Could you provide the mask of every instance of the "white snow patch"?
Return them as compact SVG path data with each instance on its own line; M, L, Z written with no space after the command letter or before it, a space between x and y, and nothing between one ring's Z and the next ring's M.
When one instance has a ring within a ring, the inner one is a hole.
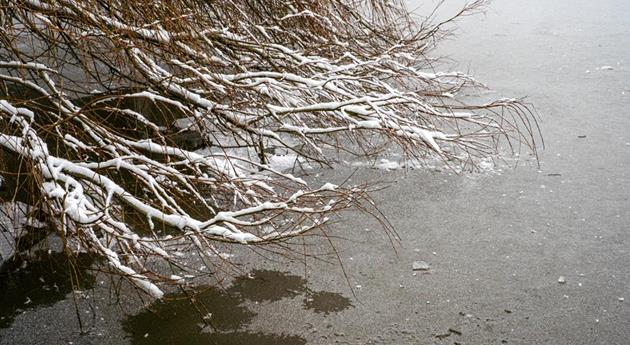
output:
M404 166L403 165L397 162L388 160L389 159L382 158L378 163L374 165L374 168L384 170L396 170L400 169Z
M298 156L295 154L288 154L286 155L273 155L268 157L269 163L270 168L281 172L286 170L291 169L298 165Z
M219 253L218 255L221 259L226 260L230 258L234 257L234 254L228 253Z
M482 159L477 165L478 168L480 172L485 173L491 173L495 172L495 166L494 162L490 159Z
M403 163L401 163L384 158L382 158L377 162L373 163L369 162L357 161L350 163L351 166L356 167L368 167L373 169L386 170L396 170L403 169L406 165Z
M320 187L319 190L322 191L335 191L338 187L337 185L330 183L326 183Z
M179 283L183 283L184 281L185 280L181 277L177 275L172 275L170 276L170 280L171 280L175 281Z

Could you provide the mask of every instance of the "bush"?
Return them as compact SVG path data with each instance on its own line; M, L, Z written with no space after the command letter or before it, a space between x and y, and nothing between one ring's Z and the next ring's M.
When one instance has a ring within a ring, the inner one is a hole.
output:
M500 142L525 144L534 149L535 118L518 99L502 99L483 104L466 103L460 95L463 88L482 86L471 77L459 72L434 72L431 50L446 35L449 22L483 5L479 0L442 23L431 17L414 20L401 1L316 0L140 1L55 0L39 1L6 0L2 2L0 66L0 138L7 190L3 194L4 201L26 203L34 216L62 239L67 254L89 251L102 258L109 273L122 275L143 291L161 298L164 284L182 284L200 272L186 264L181 252L196 250L210 267L222 264L218 243L284 246L285 240L321 229L335 212L354 207L369 212L372 206L366 186L309 185L300 178L270 166L268 156L283 151L298 164L332 165L339 154L372 158L388 146L398 147L407 157L421 159L434 155L451 164L471 165L479 158L496 154ZM155 262L168 263L173 271L166 274Z

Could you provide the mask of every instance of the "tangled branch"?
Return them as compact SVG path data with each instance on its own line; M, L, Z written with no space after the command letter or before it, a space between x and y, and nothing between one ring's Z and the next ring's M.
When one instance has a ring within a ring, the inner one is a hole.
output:
M480 86L471 76L458 72L434 72L430 52L450 21L479 7L484 2L476 1L445 22L435 23L432 16L414 22L401 1L351 0L108 1L92 0L3 0L0 58L0 146L5 157L20 168L6 168L23 180L10 193L14 201L26 185L31 193L27 202L40 211L71 253L86 249L104 259L112 273L121 274L144 291L161 298L163 284L181 284L198 272L183 260L181 252L195 250L211 263L219 260L218 242L258 245L278 243L322 227L336 211L372 205L365 186L338 186L328 183L314 188L300 178L270 166L269 155L280 150L294 156L297 163L331 165L339 153L371 158L387 146L399 147L407 156L421 159L429 155L462 163L497 153L499 141L523 143L534 149L535 119L518 99L502 99L483 104L466 104L459 95L464 88ZM154 265L156 261L169 264L182 274L166 275Z

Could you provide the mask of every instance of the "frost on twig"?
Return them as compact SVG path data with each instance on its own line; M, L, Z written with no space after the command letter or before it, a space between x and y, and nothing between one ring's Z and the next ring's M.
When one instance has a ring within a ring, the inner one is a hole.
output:
M430 17L414 22L401 1L308 0L278 1L249 0L207 1L133 1L17 0L0 2L3 9L0 56L0 146L3 154L18 164L34 194L30 204L45 213L47 222L64 240L67 252L87 250L103 258L111 272L120 274L147 293L160 298L163 284L181 284L184 276L198 274L179 253L194 250L210 265L221 260L216 247L219 242L258 245L275 244L319 229L336 212L350 208L364 209L372 205L365 186L314 186L269 164L268 152L284 149L305 163L331 165L335 153L372 157L388 145L400 148L409 157L437 156L446 161L466 164L495 153L500 141L534 146L535 119L517 99L501 99L485 104L466 104L459 95L463 88L481 86L471 76L458 72L435 72L428 54L453 18L435 24ZM155 262L169 263L173 275L156 268ZM479 0L457 15L462 15L482 4Z

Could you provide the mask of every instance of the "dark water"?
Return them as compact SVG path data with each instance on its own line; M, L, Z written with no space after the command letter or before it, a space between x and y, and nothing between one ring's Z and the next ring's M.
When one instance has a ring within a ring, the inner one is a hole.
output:
M248 331L247 327L256 314L246 306L246 302L268 303L301 295L305 295L305 308L327 313L338 312L351 307L350 300L339 294L325 291L313 292L308 289L304 278L282 272L265 270L254 270L249 274L237 277L230 288L203 287L191 292L168 295L164 301L155 303L146 310L125 320L122 327L129 334L133 344L195 344L220 344L224 345L251 344L278 344L295 345L306 344L306 340L297 335L266 333Z
M306 309L310 309L317 313L323 313L328 314L334 312L339 312L352 306L350 299L343 296L343 295L335 293L323 291L309 293L308 295L304 300L304 306Z
M28 261L14 261L6 263L0 275L0 328L10 327L15 317L27 309L34 309L40 306L51 305L64 299L70 291L92 288L96 279L87 270L92 263L92 259L86 255L80 255L75 259L69 260L63 253L38 253L35 258Z
M282 272L266 270L254 270L251 274L238 277L234 281L232 287L228 289L228 293L239 295L243 298L255 302L261 302L276 301L286 297L293 297L306 291L306 280L300 276L287 274Z

